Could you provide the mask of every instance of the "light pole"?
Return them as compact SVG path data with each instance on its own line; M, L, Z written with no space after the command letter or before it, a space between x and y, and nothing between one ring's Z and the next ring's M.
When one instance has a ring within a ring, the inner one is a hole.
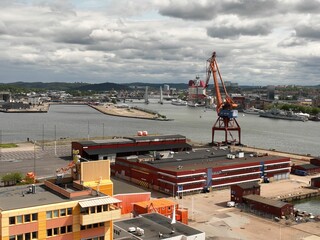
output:
M54 137L55 151L55 157L57 155L56 146L56 125L54 125Z
M34 141L34 164L33 168L35 168L33 170L35 176L36 173L36 141Z
M87 138L89 140L90 129L89 126L89 119L88 122L88 127L87 125L88 129Z
M104 129L104 122L103 125L103 140L104 138L104 134L105 136Z

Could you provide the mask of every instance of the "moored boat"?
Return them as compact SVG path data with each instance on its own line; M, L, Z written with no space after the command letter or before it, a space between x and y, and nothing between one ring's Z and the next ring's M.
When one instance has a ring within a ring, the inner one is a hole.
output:
M308 120L308 118L304 116L298 115L297 115L291 111L282 111L278 109L272 109L268 111L266 111L264 112L259 114L260 117L271 118L278 119L289 120L298 121L302 121L304 122Z
M186 106L187 104L187 102L183 100L179 99L173 99L171 102L172 105L181 106Z

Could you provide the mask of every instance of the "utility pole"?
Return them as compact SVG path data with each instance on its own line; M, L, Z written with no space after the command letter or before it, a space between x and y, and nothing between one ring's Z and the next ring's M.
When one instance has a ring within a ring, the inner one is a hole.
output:
M56 146L56 125L54 125L54 137L55 151L55 155L57 155Z
M88 124L87 128L88 128L87 138L89 141L90 135L88 134L90 134L89 121L88 119Z

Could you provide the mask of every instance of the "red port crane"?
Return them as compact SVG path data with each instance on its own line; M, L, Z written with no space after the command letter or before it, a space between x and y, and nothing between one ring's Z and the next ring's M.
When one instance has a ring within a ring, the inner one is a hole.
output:
M207 89L212 72L213 77L215 92L217 104L216 109L218 116L218 118L212 128L212 145L228 145L232 144L239 145L241 144L241 129L236 119L238 115L238 111L234 109L237 109L237 105L232 99L227 92L225 85L220 73L216 59L216 52L213 52L212 56L206 61L210 64L207 67L207 75L205 88L206 87ZM215 135L215 131L224 131L224 135L225 139L221 143L214 140ZM220 92L218 79L217 76L217 72L225 95L224 101ZM232 132L238 132L238 140L233 137ZM227 136L230 135L230 138Z

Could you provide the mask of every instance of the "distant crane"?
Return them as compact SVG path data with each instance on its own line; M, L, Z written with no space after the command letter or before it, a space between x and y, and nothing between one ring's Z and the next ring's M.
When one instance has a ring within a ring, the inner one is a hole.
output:
M207 89L212 72L213 77L215 92L217 104L216 105L216 109L218 116L218 118L212 128L212 144L217 145L228 145L232 144L239 145L241 144L241 129L236 119L238 115L238 111L234 109L237 109L237 105L232 99L227 92L225 85L220 73L216 59L216 52L213 52L212 56L206 61L209 63L206 70L207 74L205 89L206 87ZM225 139L219 143L214 140L215 135L215 131L224 131ZM225 99L223 100L220 92L217 74L218 73L220 81L222 85L224 91ZM234 139L232 132L238 132L238 140ZM228 134L231 136L231 140L228 139Z

